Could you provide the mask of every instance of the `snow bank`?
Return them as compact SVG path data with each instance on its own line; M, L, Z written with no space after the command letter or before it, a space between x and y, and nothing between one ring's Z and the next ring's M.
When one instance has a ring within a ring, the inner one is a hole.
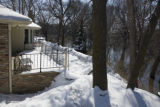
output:
M90 75L84 75L79 78L75 80L69 81L67 82L63 77L61 73L61 78L57 78L57 82L53 82L50 88L36 94L30 95L1 95L0 102L1 100L0 106L5 107L57 107L159 107L160 102L160 98L148 92L144 91L140 89L136 89L135 91L131 91L131 90L124 88L127 86L126 85L121 79L117 79L115 75L113 74L108 74L109 90L108 92L100 90L98 87L92 88L92 76ZM60 85L58 86L55 85Z

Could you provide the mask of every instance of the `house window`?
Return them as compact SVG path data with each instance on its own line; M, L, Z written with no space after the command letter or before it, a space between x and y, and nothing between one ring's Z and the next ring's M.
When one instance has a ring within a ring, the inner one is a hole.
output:
M25 29L25 39L24 43L27 44L29 43L28 38L29 34L28 33L28 29Z

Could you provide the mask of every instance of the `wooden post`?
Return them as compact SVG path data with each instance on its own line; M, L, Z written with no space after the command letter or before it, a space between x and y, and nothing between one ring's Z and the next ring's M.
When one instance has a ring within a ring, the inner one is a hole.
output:
M12 60L12 71L16 70L15 69L15 57L13 57ZM12 72L12 77L14 74L14 72Z
M8 33L9 39L9 92L12 93L12 55L11 42L11 25L8 25L8 29L9 35Z
M40 53L40 74L41 72L41 67L42 57L42 53Z

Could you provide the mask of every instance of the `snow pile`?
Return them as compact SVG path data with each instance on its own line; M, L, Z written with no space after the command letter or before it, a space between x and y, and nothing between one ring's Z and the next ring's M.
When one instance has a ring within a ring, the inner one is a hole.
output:
M159 107L160 103L160 98L150 93L140 89L135 89L135 91L129 90L131 89L126 89L126 84L124 80L117 74L111 73L113 72L108 73L108 91L103 91L98 88L99 87L92 88L92 75L87 75L92 69L92 62L91 57L80 53L75 51L76 50L71 49L70 56L70 65L69 69L66 73L66 78L64 75L64 72L63 72L55 78L55 82L52 82L51 86L43 91L35 94L17 95L11 94L13 95L8 95L0 94L0 107ZM66 48L60 47L61 50L65 49ZM66 79L67 76L70 79ZM71 78L71 77L75 77L76 78ZM46 42L46 44L50 44L48 43Z
M22 15L16 12L1 5L0 6L0 20L12 20L17 21L30 22L32 21L29 17Z

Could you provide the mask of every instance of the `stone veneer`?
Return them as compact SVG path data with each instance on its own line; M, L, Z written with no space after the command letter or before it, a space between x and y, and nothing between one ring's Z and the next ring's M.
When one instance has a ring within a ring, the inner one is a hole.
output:
M8 45L9 41L8 32L8 24L4 24L0 23L0 93L7 93L9 92L9 88L7 84L8 84L8 80L9 66L9 50ZM5 84L6 88L5 90L3 89L2 88L3 84L4 86Z
M56 72L41 72L43 73L39 73L23 74L19 74L13 75L12 80L13 85L12 83L12 85L13 93L20 94L35 93L39 91L44 90L45 88L50 86L52 81L54 81L54 78L60 73ZM1 89L2 91L3 89L3 93L8 93L4 91L7 90L8 90L8 84L5 84L0 87Z
M60 73L56 72L44 72L40 73L23 74L22 76L22 74L18 74L14 75L12 79L13 81L13 86L12 84L13 88L12 86L13 90L13 93L20 94L32 93L36 93L36 92L44 90L45 88L50 86L52 81L56 81L53 79Z

